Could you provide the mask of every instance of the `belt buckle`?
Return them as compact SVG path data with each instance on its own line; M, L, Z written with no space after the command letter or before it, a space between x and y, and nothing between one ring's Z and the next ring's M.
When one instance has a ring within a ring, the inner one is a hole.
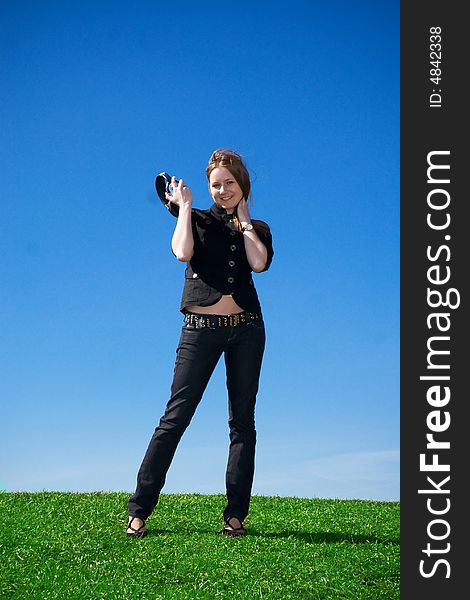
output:
M198 327L198 323L196 315L190 314L186 314L184 318L184 322L185 322L187 328L194 329Z

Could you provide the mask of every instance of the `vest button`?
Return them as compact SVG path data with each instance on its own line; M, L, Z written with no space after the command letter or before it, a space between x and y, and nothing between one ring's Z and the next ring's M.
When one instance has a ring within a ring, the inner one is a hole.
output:
M230 234L231 236L235 236L237 232L234 230L230 230Z
M198 277L198 274L197 273L193 273L193 276L191 277L196 278Z
M230 267L234 267L236 263L234 262L236 261L230 260L228 263Z
M235 246L237 245L233 244L230 246L230 250L233 251L235 251L237 247Z
M230 277L227 279L228 283L232 283L236 280L235 279L234 277Z

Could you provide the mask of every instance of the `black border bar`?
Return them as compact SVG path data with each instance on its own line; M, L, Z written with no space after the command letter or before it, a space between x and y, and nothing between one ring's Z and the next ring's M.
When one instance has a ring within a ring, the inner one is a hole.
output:
M464 3L449 1L443 2L401 2L401 126L401 179L400 183L401 205L401 327L401 596L405 600L460 599L468 594L466 585L470 572L466 559L470 554L467 541L468 535L466 477L468 469L470 434L467 406L470 401L465 379L470 379L470 344L468 300L470 220L466 221L470 197L464 185L470 174L467 108L469 104L464 91L468 84L469 67L464 55L469 36L469 26L463 14Z

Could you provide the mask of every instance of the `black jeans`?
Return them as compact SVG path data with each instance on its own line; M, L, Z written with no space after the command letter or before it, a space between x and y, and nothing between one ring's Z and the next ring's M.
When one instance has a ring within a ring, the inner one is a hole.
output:
M153 434L137 475L137 484L135 492L128 501L128 514L145 520L151 514L157 503L178 444L185 430L189 424L201 399L220 356L224 353L229 406L229 418L230 442L226 478L227 504L223 513L224 521L235 515L243 522L248 513L254 472L256 439L255 420L255 404L265 343L264 322L260 319L233 327L194 329L184 325L178 346L170 397L163 415Z

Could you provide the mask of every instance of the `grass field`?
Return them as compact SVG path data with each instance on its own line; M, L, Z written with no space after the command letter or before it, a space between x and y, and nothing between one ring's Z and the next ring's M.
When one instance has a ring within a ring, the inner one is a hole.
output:
M221 495L162 495L158 506L147 522L148 536L142 539L125 537L128 493L61 493L57 492L19 493L0 492L0 506L2 521L0 540L0 598L24 599L83 599L134 600L239 598L244 599L399 600L399 502L383 502L254 496L246 524L249 535L235 540L219 534L225 498Z

